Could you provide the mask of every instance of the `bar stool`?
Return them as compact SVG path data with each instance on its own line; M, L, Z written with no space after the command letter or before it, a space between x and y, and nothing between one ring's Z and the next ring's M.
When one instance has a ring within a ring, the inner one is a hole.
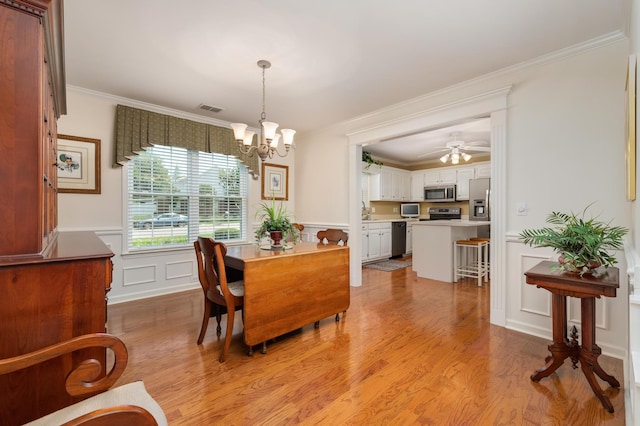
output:
M483 260L482 260L487 271L487 275L485 277L485 282L487 282L490 275L490 250L491 238L475 237L474 238L470 238L471 241L482 241L487 243L483 251Z
M459 277L464 277L477 278L479 287L482 286L482 279L487 280L488 271L483 261L483 251L488 245L486 241L458 240L454 242L454 282L457 282Z

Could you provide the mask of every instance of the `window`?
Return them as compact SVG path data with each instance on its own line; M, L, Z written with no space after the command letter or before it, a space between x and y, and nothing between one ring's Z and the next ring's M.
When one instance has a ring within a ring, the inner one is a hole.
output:
M199 152L177 147L153 146L130 160L128 170L128 213L129 249L188 245L199 236L208 236L225 241L242 241L247 239L247 197L248 177L247 168L235 157L221 154Z

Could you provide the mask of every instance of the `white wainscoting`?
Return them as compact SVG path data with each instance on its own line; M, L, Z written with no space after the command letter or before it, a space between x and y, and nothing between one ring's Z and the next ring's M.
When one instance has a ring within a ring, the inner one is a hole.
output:
M95 232L115 254L112 259L113 265L113 277L110 291L107 295L109 304L114 304L200 288L197 271L197 263L194 250L191 246L185 248L158 250L141 252L123 253L123 245L124 235L122 229L114 228L112 229L69 229L74 231L83 230ZM348 226L332 224L313 223L306 224L301 236L302 241L309 242L317 242L316 232L329 228L336 228L348 231ZM249 243L253 243L253 231Z

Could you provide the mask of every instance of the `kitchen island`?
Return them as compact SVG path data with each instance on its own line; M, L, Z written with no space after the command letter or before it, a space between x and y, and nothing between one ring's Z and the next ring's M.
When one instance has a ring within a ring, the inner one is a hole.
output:
M419 277L448 282L454 282L453 267L453 243L458 240L462 240L477 237L479 227L491 225L489 221L471 221L463 219L451 220L421 221L413 223L413 263L412 267Z

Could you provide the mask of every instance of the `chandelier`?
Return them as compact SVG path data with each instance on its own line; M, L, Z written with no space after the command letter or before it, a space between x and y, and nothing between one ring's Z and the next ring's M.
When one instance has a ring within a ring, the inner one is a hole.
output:
M256 63L262 70L262 113L259 121L260 125L260 132L256 145L253 145L253 138L255 132L245 130L249 127L243 123L232 123L231 126L234 132L234 137L238 144L239 149L241 153L246 155L251 156L256 152L262 161L273 157L275 152L281 157L285 157L288 153L293 141L295 130L289 129L281 129L281 135L275 132L279 126L277 123L266 121L265 102L266 97L265 82L265 70L271 67L271 63L266 60L260 60ZM285 153L281 154L278 150L279 141L281 137L285 148Z

